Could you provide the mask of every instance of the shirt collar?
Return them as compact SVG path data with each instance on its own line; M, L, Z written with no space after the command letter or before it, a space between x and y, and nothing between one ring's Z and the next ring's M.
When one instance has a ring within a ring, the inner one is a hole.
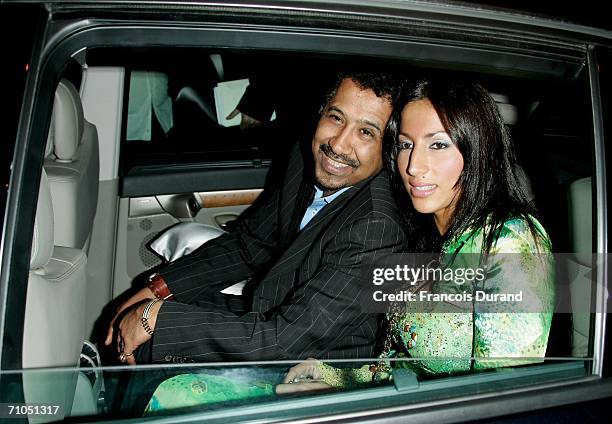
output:
M323 200L324 201L328 204L330 203L341 194L353 186L346 187L339 190L332 194L325 197L323 197L323 192L320 188L315 185L315 193L313 201L319 200Z

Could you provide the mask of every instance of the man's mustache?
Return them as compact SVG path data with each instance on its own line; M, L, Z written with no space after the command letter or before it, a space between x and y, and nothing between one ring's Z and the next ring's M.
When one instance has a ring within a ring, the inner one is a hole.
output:
M327 156L333 160L350 166L356 168L360 166L360 162L349 157L347 155L335 153L332 148L329 144L324 143L320 145L320 150Z

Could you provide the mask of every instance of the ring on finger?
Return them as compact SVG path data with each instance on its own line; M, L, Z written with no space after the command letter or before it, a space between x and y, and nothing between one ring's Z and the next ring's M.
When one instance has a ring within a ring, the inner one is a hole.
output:
M126 360L127 354L126 356L125 352L121 352L118 359L119 359L119 361L123 363L124 362L126 362L127 358Z
M126 358L130 356L133 356L133 352L131 353L124 353L124 355Z

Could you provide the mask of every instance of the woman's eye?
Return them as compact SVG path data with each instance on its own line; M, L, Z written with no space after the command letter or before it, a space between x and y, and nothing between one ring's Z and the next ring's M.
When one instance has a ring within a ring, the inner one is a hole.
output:
M401 141L397 144L397 148L400 150L404 150L411 149L412 147L412 143L408 141Z
M446 141L434 141L429 147L435 150L440 150L445 149L449 147L450 143Z

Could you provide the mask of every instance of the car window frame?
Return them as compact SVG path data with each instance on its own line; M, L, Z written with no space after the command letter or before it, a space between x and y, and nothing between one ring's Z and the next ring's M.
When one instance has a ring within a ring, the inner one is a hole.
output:
M21 115L9 195L10 200L25 212L8 211L5 238L12 237L12 243L3 250L3 287L15 287L14 299L24 299L27 288L27 262L31 241L37 190L42 165L44 148L52 104L51 99L67 58L74 53L95 43L107 44L114 41L119 44L130 38L120 31L110 36L106 30L121 28L121 23L94 21L71 22L63 26L59 24L45 35L39 35L26 85L26 93ZM597 207L597 253L607 254L607 217L601 205L607 205L605 173L603 128L601 104L597 104L599 89L596 68L596 58L591 47L587 53L593 108L595 146L599 149L594 161L596 181ZM22 350L16 348L23 336L18 328L8 331L5 325L2 348L2 369L18 368ZM216 40L209 39L207 47L220 47L235 34L221 25L204 27L195 24L190 33L201 35L196 40L202 40L203 31L217 36ZM10 315L14 321L23 323L24 310L19 312L19 302L5 302L4 306L16 309L0 310L4 317ZM142 24L134 25L130 28L125 23L127 32L135 28L142 34L164 29L168 32L177 27ZM279 32L272 28L260 28L262 36L274 37ZM300 33L285 29L287 38L299 43ZM138 42L145 46L149 43L159 43L162 36L158 34L159 38L147 41L143 34ZM605 334L605 324L600 317L597 331L600 338ZM597 276L601 287L605 287L607 269ZM601 360L593 369L594 376L602 376ZM344 34L348 39L353 38L358 45L363 39L354 34ZM256 48L269 41L256 40L250 48ZM378 55L388 58L391 52L383 49ZM169 37L168 45L177 41L175 37ZM603 354L603 343L595 347ZM219 36L219 31L226 31L225 38ZM14 345L7 349L7 341ZM342 48L339 42L334 49ZM42 125L34 125L38 122L46 122ZM47 29L42 23L39 28ZM325 39L321 34L318 39Z

